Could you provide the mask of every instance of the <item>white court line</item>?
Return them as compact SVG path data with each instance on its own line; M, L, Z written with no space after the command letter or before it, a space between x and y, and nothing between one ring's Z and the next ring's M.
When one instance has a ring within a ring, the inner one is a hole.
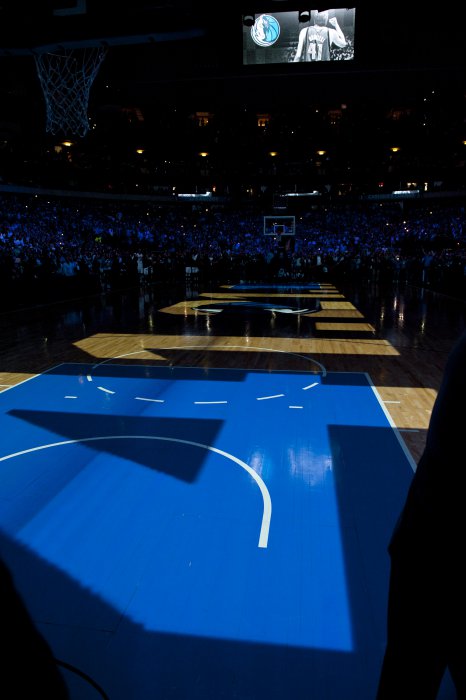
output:
M283 397L286 395L284 394L279 394L275 395L262 397L256 397L256 400L260 401L263 400L275 399L276 398Z
M64 399L75 399L79 398L77 396L69 395L65 395Z
M100 386L96 387L103 392L109 394L115 394L116 392L105 388L105 387Z
M27 382L31 381L37 377L41 376L41 374L36 374L21 381L17 383L13 384L9 384L1 385L1 386L5 387L2 393L16 388ZM55 367L48 371L43 373L44 374L45 374L49 371L53 371Z
M158 399L154 399L143 397L136 396L135 399L137 400L150 402L163 403L166 401L164 400Z
M315 382L307 386L302 388L303 391L314 387L318 385L318 382Z
M38 446L0 457L0 462L30 453L54 447L76 444L82 442L90 442L106 440L134 439L147 440L155 440L179 443L201 448L218 454L236 463L249 473L256 482L261 492L263 500L263 512L258 545L259 548L266 548L268 544L272 507L270 495L268 490L264 482L258 473L243 461L231 454L209 445L188 440L169 437L140 435L109 435L107 436L99 436L69 440Z
M193 403L198 405L202 405L221 404L227 404L228 402L229 401L222 400L220 401L194 401Z
M219 345L213 349L226 349L257 350L287 354L305 359L318 365L322 372L322 376L326 376L326 368L320 363L312 358L296 353L291 353L287 351L265 347L247 346ZM116 359L120 359L141 353L150 352L150 349L144 348L140 350L122 354L102 361L93 365L92 370L104 364L109 363ZM197 345L172 346L163 349L165 350L196 349L210 349L212 344ZM275 398L283 397L285 394L276 394L278 395L267 397L258 397L257 400L265 400ZM315 382L307 387L303 387L303 391L319 384ZM193 402L198 404L209 403L228 403L226 402ZM89 373L86 378L89 382L93 381L91 374ZM109 393L115 393L98 386L98 388ZM136 397L140 400L145 400L141 397Z
M295 405L291 405L287 407L290 409L302 409L305 407L301 406Z
M400 432L385 406L376 388L373 384L371 377L368 373L364 373L371 387L373 392L377 399L381 408L394 432L397 439L414 472L416 471L417 465L415 461L401 436Z
M317 365L322 370L322 376L326 376L326 368L321 363L314 359L301 354L278 349L259 346L229 345L217 345L212 348L212 343L207 344L172 346L161 348L161 350L174 350L197 349L212 349L217 350L228 349L257 350L276 353L287 354L292 356L299 357ZM143 348L143 349L108 358L100 362L93 365L92 370L104 364L112 362L112 360L119 359L146 352L151 352L150 348ZM88 381L93 381L90 373L87 377Z

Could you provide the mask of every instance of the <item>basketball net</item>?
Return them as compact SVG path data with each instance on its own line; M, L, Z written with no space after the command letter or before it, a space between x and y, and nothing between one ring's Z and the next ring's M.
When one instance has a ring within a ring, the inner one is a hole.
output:
M48 133L56 134L60 131L67 135L85 136L89 130L88 109L90 90L102 62L106 54L106 49L102 47L86 48L62 48L54 52L37 54L35 60L38 75L44 96L46 108L46 129Z

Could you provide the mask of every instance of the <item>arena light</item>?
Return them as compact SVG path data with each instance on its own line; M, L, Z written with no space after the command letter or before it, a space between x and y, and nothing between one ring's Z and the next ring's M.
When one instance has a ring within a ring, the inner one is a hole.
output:
M319 196L320 192L316 190L312 190L314 191L304 192L293 192L285 193L286 198L287 197L312 197Z
M178 193L177 197L182 198L186 198L197 199L208 198L212 197L212 193L211 191L207 191L203 193Z

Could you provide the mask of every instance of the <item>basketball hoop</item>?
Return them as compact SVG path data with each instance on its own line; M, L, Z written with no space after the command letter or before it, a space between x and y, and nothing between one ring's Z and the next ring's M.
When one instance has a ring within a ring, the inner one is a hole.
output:
M87 134L89 127L88 116L87 112L91 87L106 53L106 49L100 46L81 48L60 48L50 52L46 52L35 55L36 68L43 92L46 106L46 131L55 134L61 131L65 134L71 134L83 137Z

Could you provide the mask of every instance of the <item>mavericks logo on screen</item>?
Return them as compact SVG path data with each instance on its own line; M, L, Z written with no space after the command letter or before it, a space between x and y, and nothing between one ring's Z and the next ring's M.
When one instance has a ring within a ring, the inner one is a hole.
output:
M256 44L263 47L267 47L273 45L279 37L280 33L280 26L276 18L270 15L262 14L257 19L251 29L251 37Z

